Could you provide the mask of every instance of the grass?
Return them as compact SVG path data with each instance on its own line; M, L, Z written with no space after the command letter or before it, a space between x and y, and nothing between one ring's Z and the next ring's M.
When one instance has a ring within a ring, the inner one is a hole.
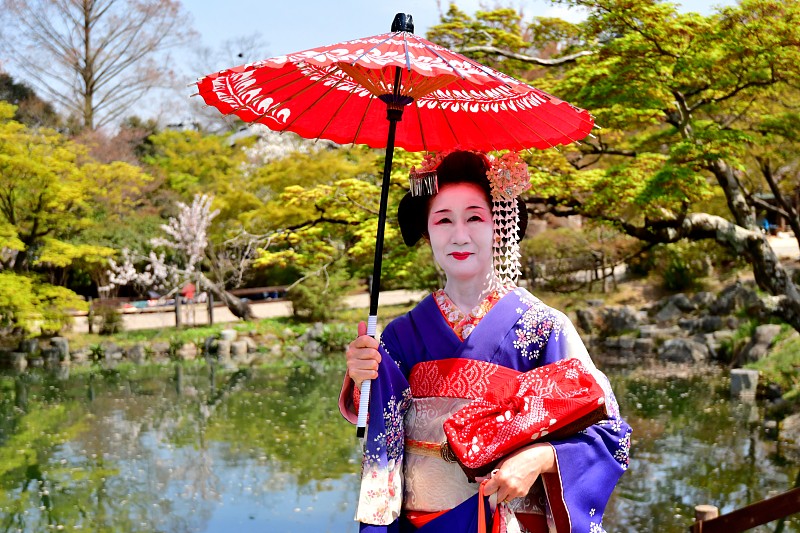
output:
M295 320L291 317L282 317L256 320L216 324L212 326L203 325L194 327L149 329L125 331L109 335L68 333L71 349L81 349L107 342L112 342L122 347L126 347L139 343L169 342L201 343L208 337L217 336L223 329L234 329L241 333L251 333L257 335L274 335L280 338L301 335L311 324ZM352 328L352 336L355 337L358 321L367 321L368 309L344 309L337 312L334 319L327 323L335 329ZM385 325L392 319L409 311L414 306L410 305L382 306L379 311L379 323Z
M777 345L767 356L756 362L749 364L747 368L758 370L770 381L778 383L784 392L784 399L800 405L800 337L795 336Z

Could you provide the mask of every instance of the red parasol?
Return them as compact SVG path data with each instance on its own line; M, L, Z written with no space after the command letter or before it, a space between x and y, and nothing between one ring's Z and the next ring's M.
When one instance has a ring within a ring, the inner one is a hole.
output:
M396 14L390 33L321 47L240 66L203 77L197 81L199 96L225 114L233 114L245 121L261 123L276 131L292 131L306 138L324 138L339 143L354 143L386 148L371 295L368 334L375 336L384 230L388 198L388 188L394 145L410 151L439 151L456 147L480 151L542 149L571 143L587 136L594 124L588 113L533 87L415 35L411 15ZM363 437L366 421L369 381L362 386L358 434Z

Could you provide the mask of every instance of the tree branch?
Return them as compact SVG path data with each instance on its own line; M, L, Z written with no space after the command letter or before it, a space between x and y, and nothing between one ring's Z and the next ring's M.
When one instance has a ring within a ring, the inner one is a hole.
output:
M561 57L548 59L538 57L509 51L490 45L476 45L472 46L459 48L457 51L463 54L480 52L481 53L494 54L524 62L545 66L556 66L575 62L578 58L586 56L595 55L594 51L587 50Z

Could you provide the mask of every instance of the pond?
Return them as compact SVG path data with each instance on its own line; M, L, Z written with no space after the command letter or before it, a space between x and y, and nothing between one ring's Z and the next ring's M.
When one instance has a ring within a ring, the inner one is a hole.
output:
M33 370L22 374L0 373L0 531L185 532L238 532L296 531L349 533L358 531L352 519L358 487L359 458L354 429L341 419L336 406L341 379L341 369L315 369L306 365L290 368L227 370L205 365L120 367L114 371L76 367L68 371ZM792 488L798 467L780 459L775 446L753 422L759 410L728 401L724 382L719 379L663 380L631 379L618 372L612 376L623 411L636 430L631 465L614 495L604 523L608 532L685 532L693 517L694 504L714 503L724 512ZM800 531L800 516L786 522L783 531ZM774 524L759 531L774 531Z

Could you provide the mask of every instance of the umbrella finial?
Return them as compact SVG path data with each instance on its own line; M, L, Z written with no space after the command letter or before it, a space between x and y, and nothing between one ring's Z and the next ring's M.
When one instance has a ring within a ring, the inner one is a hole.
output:
M413 17L409 14L401 13L397 13L393 21L391 28L391 32L397 32L401 31L403 32L414 33Z

